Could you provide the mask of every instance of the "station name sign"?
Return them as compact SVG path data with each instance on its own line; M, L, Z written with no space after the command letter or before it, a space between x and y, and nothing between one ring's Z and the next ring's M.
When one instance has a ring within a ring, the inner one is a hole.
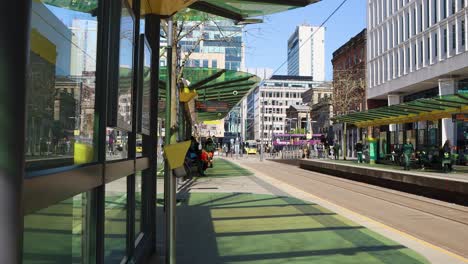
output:
M456 113L458 114L453 114L452 117L452 121L461 121L468 122L468 113Z
M229 107L227 102L217 101L196 101L196 110L200 112L227 112L229 111Z

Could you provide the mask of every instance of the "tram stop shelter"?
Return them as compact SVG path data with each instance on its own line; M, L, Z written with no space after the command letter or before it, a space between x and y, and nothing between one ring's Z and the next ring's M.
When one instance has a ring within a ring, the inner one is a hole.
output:
M0 10L0 67L0 87L0 106L2 134L0 146L3 157L0 168L0 208L7 212L0 223L0 240L4 242L0 255L0 263L23 263L38 255L45 263L50 259L57 261L57 253L62 263L78 262L89 263L143 263L156 252L156 227L156 189L156 177L161 158L158 144L161 128L159 118L170 124L171 106L182 102L186 114L178 116L178 124L183 124L187 136L195 121L221 119L253 87L258 84L259 79L250 74L226 70L199 68L184 68L184 78L190 81L189 87L182 87L174 98L170 83L176 77L166 73L160 64L161 36L161 20L172 21L174 15L187 8L231 19L238 25L261 22L263 16L313 4L319 0L85 0L68 1L47 0L29 0L25 1L6 1ZM165 176L165 248L166 263L175 263L175 210L174 177L169 172ZM43 239L54 233L59 234L63 240ZM120 145L119 156L114 153L114 143ZM172 73L172 63L168 63L166 71ZM108 134L112 130L120 134ZM42 219L46 214L48 221Z
M468 94L464 93L458 93L456 94L439 96L431 98L425 98L403 103L335 117L333 119L335 123L341 123L353 125L359 128L372 128L372 134L368 135L378 139L379 154L378 158L383 159L390 154L392 150L404 144L408 138L417 150L424 150L440 148L446 139L450 139L460 159L467 155L466 150L467 145L466 138L466 129L465 125L468 117Z

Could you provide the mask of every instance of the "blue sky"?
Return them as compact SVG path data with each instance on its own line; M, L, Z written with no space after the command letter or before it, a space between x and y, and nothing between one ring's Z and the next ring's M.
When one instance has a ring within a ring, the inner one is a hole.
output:
M246 63L246 67L250 68L259 67L266 67L275 70L287 59L287 40L294 31L296 26L304 23L312 25L320 25L333 11L343 0L323 0L320 2L307 7L288 11L283 13L268 16L264 18L264 23L255 25L250 25L245 27L245 38L246 48L245 53ZM331 61L333 52L347 41L366 27L366 0L348 0L341 8L325 25L326 29L325 42L325 62L326 80L332 80L332 70ZM287 74L287 63L276 73L279 74Z

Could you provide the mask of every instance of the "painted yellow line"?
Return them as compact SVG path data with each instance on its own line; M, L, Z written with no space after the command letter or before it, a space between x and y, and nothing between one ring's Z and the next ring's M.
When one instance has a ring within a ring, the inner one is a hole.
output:
M273 181L277 181L287 186L292 189L296 190L313 199L328 203L336 207L341 210L367 221L371 222L393 232L397 233L400 235L415 241L445 254L449 255L462 261L468 263L468 259L464 257L457 254L435 245L415 237L411 235L389 226L370 218L358 213L351 210L338 205L332 202L314 195L307 192L289 184L285 182L271 177L261 173L263 176L273 180Z

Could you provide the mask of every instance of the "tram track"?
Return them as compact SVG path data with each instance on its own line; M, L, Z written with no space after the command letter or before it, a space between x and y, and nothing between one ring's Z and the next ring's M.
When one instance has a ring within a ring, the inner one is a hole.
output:
M375 186L350 180L344 179L318 172L306 171L297 167L299 173L295 175L302 177L319 184L326 184L331 186L360 194L369 197L415 210L442 218L459 223L464 225L468 225L468 208L457 205L453 205L448 203L418 196L390 189ZM314 178L314 175L320 176L320 179ZM288 165L296 167L295 166L296 165L290 164Z
M468 249L466 245L468 237L468 207L463 206L405 192L342 178L318 172L303 170L297 166L269 161L263 163L247 160L240 163L246 167L292 186L302 191L362 215L419 239L427 242L464 257L468 257Z

